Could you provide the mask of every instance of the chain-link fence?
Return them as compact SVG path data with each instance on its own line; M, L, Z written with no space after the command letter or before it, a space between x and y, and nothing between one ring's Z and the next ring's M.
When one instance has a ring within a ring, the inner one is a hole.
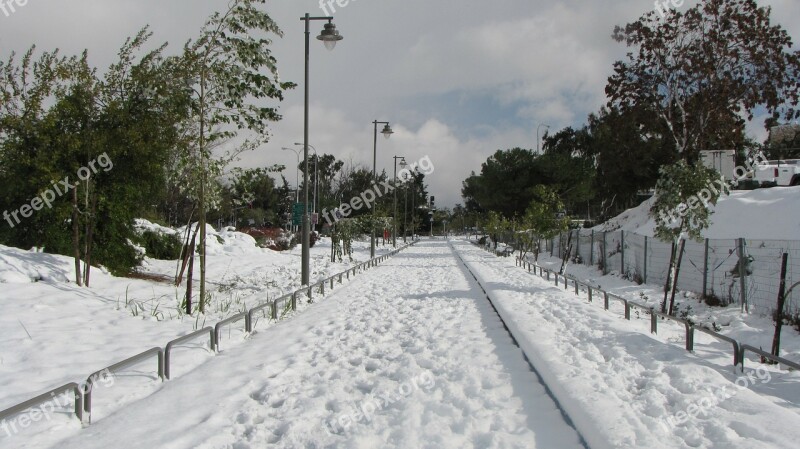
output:
M782 254L788 253L786 282L787 288L800 280L800 241L792 240L714 239L706 239L700 242L690 240L686 241L678 282L678 289L700 293L709 303L718 303L722 305L739 304L742 308L754 313L771 316L776 308L779 285ZM542 248L553 256L562 258L569 251L570 262L595 266L606 274L615 272L635 282L662 285L666 284L671 250L671 245L655 238L624 231L602 232L583 230L574 230L550 240L541 242ZM786 298L784 313L792 315L800 313L800 287L793 290Z

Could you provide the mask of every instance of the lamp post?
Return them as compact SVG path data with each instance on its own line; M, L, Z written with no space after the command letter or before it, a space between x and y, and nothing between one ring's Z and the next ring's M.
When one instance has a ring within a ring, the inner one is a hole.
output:
M374 125L374 137L373 160L373 181L377 181L376 172L377 136L378 132L377 127L379 123L385 125L381 132L387 140L393 132L388 122L384 122L375 120L373 123ZM372 217L371 236L370 257L375 258L375 245L376 243L374 226L376 217L375 214L375 206L373 203L372 208Z
M550 125L543 124L539 124L537 127L537 154L540 150L540 145L539 130L541 126L543 126L549 129Z
M399 158L401 160L400 164L402 168L403 167L408 166L403 156L393 156L394 162L394 196L393 229L393 247L397 248L396 247L397 221L397 162Z
M295 199L295 203L299 203L299 172L300 158L299 151L295 150L296 149L286 147L282 147L282 150L287 150L291 151L295 153L297 157L296 174L296 180Z
M407 199L408 195L408 183L409 179L405 178L404 181L404 218L403 229L404 233L403 238L404 243L408 242L407 241L407 215L408 203Z
M301 285L309 285L310 271L310 232L308 208L308 152L309 118L309 71L310 37L310 20L328 20L317 39L322 41L328 50L333 50L337 42L343 39L332 22L333 17L311 17L307 12L300 20L305 21L305 43L304 110L304 138L303 142L304 154L304 211L302 225Z
M317 198L318 190L318 166L319 160L317 152L314 146L310 144L307 145L314 151L315 162L314 167L314 185L312 205L312 213L316 213L316 207L318 202ZM295 145L302 146L304 143L295 143Z

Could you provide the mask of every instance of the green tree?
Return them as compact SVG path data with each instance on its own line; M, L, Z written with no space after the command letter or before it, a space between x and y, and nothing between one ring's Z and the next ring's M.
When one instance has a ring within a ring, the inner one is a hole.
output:
M687 237L702 242L702 231L710 225L711 205L715 205L721 195L728 193L727 186L716 171L699 164L692 166L682 160L675 164L663 167L656 189L656 196L649 213L656 221L655 236L664 241L672 243L669 272L662 304L662 312L667 312L667 294L672 291L668 313L674 314L674 299L684 242Z
M195 174L198 183L200 270L200 311L204 312L206 300L205 290L206 260L206 212L208 207L206 187L209 181L209 161L213 158L211 150L215 144L236 137L240 130L250 130L254 136L242 145L241 149L256 148L268 140L268 123L281 118L276 108L265 104L265 100L282 100L284 90L295 87L293 83L281 81L278 75L277 62L270 49L272 35L282 37L282 32L269 15L257 6L265 4L267 0L232 0L224 12L214 14L205 24L198 39L185 45L183 58L186 65L186 79L190 80L192 91L192 105L197 121L197 133L196 148L198 156Z
M521 220L518 235L518 239L520 243L521 258L525 257L528 252L534 251L534 261L538 261L540 252L539 241L543 239L551 239L568 229L570 221L568 216L561 214L564 208L564 204L554 189L543 185L537 185L532 189L535 197L527 209Z

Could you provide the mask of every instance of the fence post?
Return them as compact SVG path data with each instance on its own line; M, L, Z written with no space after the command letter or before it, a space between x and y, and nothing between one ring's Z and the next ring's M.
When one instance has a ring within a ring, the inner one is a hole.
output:
M707 298L707 290L708 268L709 262L708 258L709 252L709 239L706 237L704 247L704 257L703 280L703 288L702 292L703 298Z
M606 250L606 246L607 238L605 230L603 233L602 246L602 255L601 253L602 259L601 259L603 266L603 275L607 275L608 273Z
M742 312L749 311L749 307L747 303L745 273L746 275L745 267L746 259L745 261L744 244L744 238L738 238L739 268L740 285L741 293L741 308Z
M625 246L624 231L620 229L621 245L621 268L620 272L621 276L625 277L626 272L625 271Z
M647 282L647 263L648 257L647 259L648 245L648 238L646 235L644 238L644 250L643 271L643 283L646 284Z

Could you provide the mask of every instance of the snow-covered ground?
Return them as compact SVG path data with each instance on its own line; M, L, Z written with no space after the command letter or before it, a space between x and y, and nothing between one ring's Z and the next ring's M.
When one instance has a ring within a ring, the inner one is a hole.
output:
M745 374L733 370L730 346L698 333L693 354L683 350L683 328L670 322L661 322L658 335L649 334L649 317L635 313L630 322L623 319L620 306L608 311L515 266L513 258L492 257L467 241L426 240L335 289L311 305L302 300L297 311L278 323L260 320L255 333L246 336L237 325L224 334L221 354L212 355L201 338L174 351L173 379L162 383L155 375L155 362L151 360L103 379L94 390L92 425L84 428L70 415L71 404L28 412L0 425L0 448L84 448L105 447L234 448L267 447L345 448L395 447L400 448L560 448L581 447L581 435L591 448L786 448L800 440L800 374L748 361ZM225 230L212 235L207 269L212 300L206 315L185 316L177 304L183 292L166 282L114 277L95 269L91 289L74 286L71 258L0 247L0 309L0 379L0 410L69 381L80 381L95 370L298 288L300 249L279 253L257 247L250 236ZM737 307L708 308L689 293L678 299L693 321L717 326L723 333L745 343L769 348L773 327L769 318L741 314ZM658 304L661 286L636 285L615 275L603 276L592 267L569 265L568 273L638 302ZM355 264L329 262L330 242L324 239L312 249L312 279L322 279ZM501 315L557 402L547 392L456 255L460 254L488 291ZM783 328L782 356L800 361L800 336L792 327ZM177 262L147 259L143 270L155 278L174 277ZM356 243L355 261L368 259L369 243ZM617 223L645 223L643 208ZM749 199L752 207L770 206L770 199ZM550 267L561 262L542 256L541 263ZM564 420L561 411L568 413L578 432Z
M759 239L792 240L800 240L800 186L755 189L748 191L731 191L729 195L722 195L716 205L712 206L711 225L703 233L703 237L713 239L734 239L738 238ZM654 199L651 199L594 228L598 231L611 231L620 230L634 232L641 235L650 237L654 236L655 220L648 215Z
M521 345L591 448L782 448L795 447L800 435L800 373L780 371L775 367L749 363L745 373L736 373L730 364L730 348L700 334L693 354L674 344L675 334L666 331L652 336L646 324L625 321L620 314L604 311L601 305L576 298L573 294L515 266L513 258L498 258L462 241L455 245L496 302L499 311Z
M259 448L263 447L310 448L581 448L577 433L568 426L489 305L444 240L423 243L400 254L353 280L304 312L253 335L246 343L227 349L203 365L163 385L146 378L122 378L126 373L117 374L117 379L135 388L147 383L152 394L115 411L113 394L121 385L96 391L93 426L81 430L76 421L58 415L58 425L36 434L16 435L7 442L15 447L102 448L119 446L141 448Z
M67 382L85 380L90 373L155 346L162 346L176 337L206 326L212 326L222 319L299 288L300 268L300 247L281 253L256 247L254 239L244 234L226 231L209 235L208 279L211 301L205 315L186 316L179 306L185 291L185 281L179 289L169 282L114 277L97 269L92 270L91 288L82 288L75 285L73 258L0 246L0 283L4 291L0 298L0 342L0 383L3 387L0 402L0 411ZM369 242L354 242L354 262L330 263L330 239L322 239L311 251L312 281L332 275L369 258ZM174 279L177 262L146 259L143 272ZM232 331L230 337L234 343L242 340L241 331ZM378 254L388 252L392 246L378 246ZM201 355L192 355L199 362L208 357ZM263 320L258 326L270 325Z

